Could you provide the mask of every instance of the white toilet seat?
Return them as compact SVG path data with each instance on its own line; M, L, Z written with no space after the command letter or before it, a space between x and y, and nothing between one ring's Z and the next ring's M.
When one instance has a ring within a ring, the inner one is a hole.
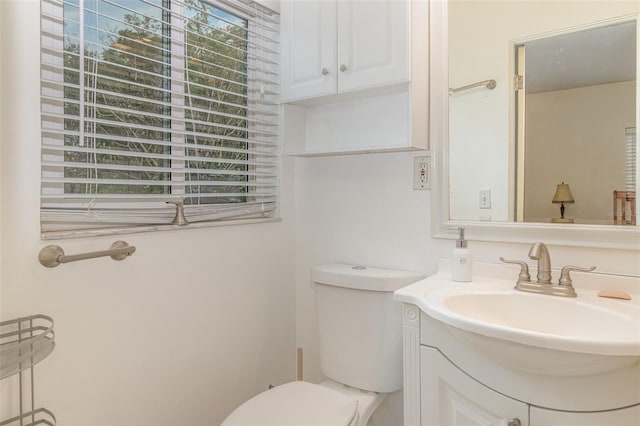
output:
M320 385L299 381L281 385L257 395L234 410L221 425L223 426L360 426L363 414L368 419L371 413L385 396L347 388L332 382L326 382Z

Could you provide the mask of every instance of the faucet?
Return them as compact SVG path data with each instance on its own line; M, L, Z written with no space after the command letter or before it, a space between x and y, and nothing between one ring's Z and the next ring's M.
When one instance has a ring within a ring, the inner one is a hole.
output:
M596 267L585 268L573 266L566 266L562 268L561 276L557 285L551 283L551 265L549 253L545 244L541 242L536 242L531 246L528 257L538 261L538 265L537 282L531 282L527 262L515 260L507 260L502 257L498 258L505 263L518 264L521 268L515 288L517 290L536 293L568 297L577 297L570 275L570 271L577 271L588 272L593 271Z
M530 258L538 261L537 274L537 284L551 284L551 265L549 253L547 248L545 244L541 242L535 242L531 248L528 255Z

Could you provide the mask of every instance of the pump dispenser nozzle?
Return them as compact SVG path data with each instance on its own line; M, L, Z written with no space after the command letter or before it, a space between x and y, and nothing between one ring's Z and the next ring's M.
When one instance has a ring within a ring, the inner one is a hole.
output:
M459 238L460 239L456 240L456 247L459 248L467 248L468 244L467 240L464 239L464 237L465 229L461 227L459 229L458 227L459 234Z

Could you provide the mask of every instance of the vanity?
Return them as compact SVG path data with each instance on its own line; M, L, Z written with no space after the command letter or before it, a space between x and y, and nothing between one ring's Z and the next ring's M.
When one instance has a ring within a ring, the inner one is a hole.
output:
M595 273L571 272L577 297L565 297L514 290L520 271L516 265L473 262L473 281L465 283L451 281L450 259L441 259L437 274L397 291L394 298L403 304L404 386L404 425L506 425L513 426L594 425L609 426L638 425L640 417L640 278ZM631 300L598 297L597 293L604 289L617 290L630 294ZM559 271L553 271L553 280L558 281Z

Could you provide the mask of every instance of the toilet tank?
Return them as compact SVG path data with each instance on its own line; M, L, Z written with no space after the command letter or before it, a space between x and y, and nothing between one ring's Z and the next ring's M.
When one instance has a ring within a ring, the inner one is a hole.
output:
M424 277L419 273L342 264L331 264L312 267L312 279L315 289L321 368L324 375L337 382L368 391L379 392L393 392L402 388L402 314L401 304L393 301L393 292Z

